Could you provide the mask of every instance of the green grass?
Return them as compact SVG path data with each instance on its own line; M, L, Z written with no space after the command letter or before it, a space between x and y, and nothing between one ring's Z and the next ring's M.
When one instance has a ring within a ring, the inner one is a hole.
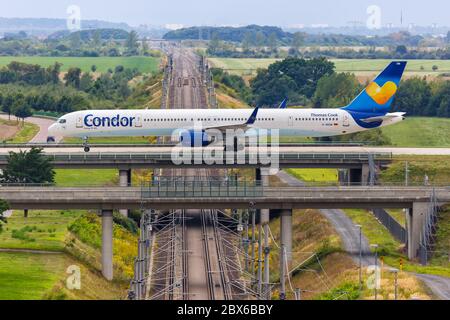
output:
M386 210L394 220L404 227L406 226L406 219L404 209L386 209Z
M8 223L3 226L3 230L0 234L0 248L9 249L26 249L52 251L62 251L64 248L64 242L68 224L75 220L80 215L79 211L42 211L38 210L29 212L28 218L24 218L22 211L16 210L12 217L8 218Z
M126 68L135 68L144 73L156 72L159 67L160 59L152 57L75 57L48 57L26 56L19 57L11 56L0 57L0 67L5 66L12 61L16 61L31 64L37 64L46 67L52 65L56 62L63 63L61 70L66 71L72 67L79 67L82 71L86 72L90 71L92 65L97 65L97 72L107 72L109 68L113 69L120 64Z
M413 117L409 118L407 117L405 121L386 127L382 127L382 132L390 138L393 146L412 147L450 147L450 119L444 118Z
M448 164L450 161L450 156L408 156L394 156L392 162L387 169L381 171L380 178L381 182L386 183L392 183L403 184L405 180L405 171L406 161L408 164L408 180L410 184L421 185L425 184L425 175L428 176L428 182L431 184L447 185L450 180L450 167Z
M22 252L12 253L0 252L0 300L112 300L123 299L126 295L128 283L125 285L116 281L110 282L103 278L100 272L91 269L79 261L65 254L41 254ZM66 272L67 268L72 265L80 266L81 284L81 290L70 290L66 288L66 280L69 275Z
M271 64L281 59L274 59L266 58L268 59L240 58L209 58L209 60L213 65L214 67L218 68L227 69L231 69L229 73L244 75L251 70L255 71L259 68L265 69Z
M450 118L418 117L408 117L406 114L406 120L399 123L381 128L383 134L389 138L390 146L403 147L450 147ZM315 140L304 137L280 137L280 143L311 143Z
M41 254L19 253L10 253L0 252L0 299L5 300L34 300L41 299L46 292L49 291L60 278L66 267L66 259L64 255L60 254Z
M307 182L338 182L338 176L337 169L288 169L285 171L298 179Z
M25 122L24 126L21 129L15 136L12 140L8 141L11 143L24 143L28 142L34 138L38 133L40 128L36 125L31 123Z
M55 181L57 185L62 186L96 186L117 185L118 177L118 170L112 169L56 169Z
M391 59L332 59L336 66L337 71L353 72L370 71L380 71L393 60ZM446 72L450 71L450 60L408 60L406 72L423 73L434 73ZM434 65L438 65L438 70L435 72L431 69ZM422 66L424 70L420 70Z
M9 143L24 143L28 142L36 136L39 131L39 127L36 125L25 121L24 125L20 124L20 129L15 135L14 137L6 141ZM0 119L0 124L4 124L8 125L15 126L19 125L16 121L11 121Z
M255 74L256 69L261 68L266 68L271 64L280 59L271 59L233 58L210 58L210 60L215 67L226 69L231 69L230 73L242 75L249 74L251 70L255 70L250 74ZM387 59L329 59L336 64L336 71L341 72L352 72L356 73L373 72L379 72L388 64L393 60ZM409 60L407 67L406 72L412 74L437 74L450 71L450 60ZM439 69L435 73L432 69L432 65L437 65ZM422 65L425 70L420 70Z
M381 225L371 213L366 210L358 209L346 209L345 212L352 220L355 224L362 225L362 229L363 233L368 239L370 244L378 244L379 246L378 251L380 255L384 255L388 254L393 255L400 257L399 251L401 244L392 237L386 228Z
M440 265L449 266L450 244L450 207L448 206L443 208L439 215L439 219L438 226L436 233L436 239L434 251L435 251L432 258L432 263Z

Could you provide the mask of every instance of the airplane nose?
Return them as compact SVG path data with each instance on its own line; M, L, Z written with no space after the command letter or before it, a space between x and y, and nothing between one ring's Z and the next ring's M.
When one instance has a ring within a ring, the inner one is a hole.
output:
M48 129L48 134L51 135L55 133L56 133L57 129L57 124L55 123L51 125Z

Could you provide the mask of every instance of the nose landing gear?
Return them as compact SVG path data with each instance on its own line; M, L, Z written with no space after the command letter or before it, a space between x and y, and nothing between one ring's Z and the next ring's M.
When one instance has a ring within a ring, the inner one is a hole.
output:
M83 142L84 152L88 153L89 151L90 153L90 147L88 143L88 137L83 137Z

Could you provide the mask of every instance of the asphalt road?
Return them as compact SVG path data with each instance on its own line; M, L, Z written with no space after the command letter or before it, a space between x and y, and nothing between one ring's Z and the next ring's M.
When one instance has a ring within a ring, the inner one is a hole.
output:
M40 129L38 133L30 142L33 143L45 143L47 142L48 132L48 127L54 123L55 121L51 119L36 117L30 117L26 119L26 121L27 122L37 125ZM0 114L0 118L3 119L7 120L8 119L8 115ZM57 143L58 142L63 138L61 137L55 137ZM11 116L11 119L13 120L17 119L13 116Z
M415 274L415 276L424 282L427 286L435 295L436 296L443 300L450 300L450 278L435 275L423 274Z
M344 250L349 253L356 264L359 264L359 229L354 224L350 218L346 215L344 211L337 209L323 209L319 211L328 219L342 239ZM450 278L436 275L422 274L412 273L429 288L436 297L443 300L450 300ZM362 263L364 267L374 264L374 260L373 255L370 254L370 246L366 237L363 234L361 238L363 256ZM278 176L283 182L293 186L300 186L304 183L294 177L282 171L279 171Z

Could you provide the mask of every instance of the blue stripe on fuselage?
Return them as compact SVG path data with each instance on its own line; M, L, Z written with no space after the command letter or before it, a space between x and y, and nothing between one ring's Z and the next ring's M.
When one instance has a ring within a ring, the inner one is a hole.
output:
M348 110L346 110L352 117L357 124L361 127L367 129L371 129L380 127L382 123L382 121L372 122L368 123L361 120L361 119L365 119L373 117L382 116L386 115L384 114L386 113L369 113L359 112Z

